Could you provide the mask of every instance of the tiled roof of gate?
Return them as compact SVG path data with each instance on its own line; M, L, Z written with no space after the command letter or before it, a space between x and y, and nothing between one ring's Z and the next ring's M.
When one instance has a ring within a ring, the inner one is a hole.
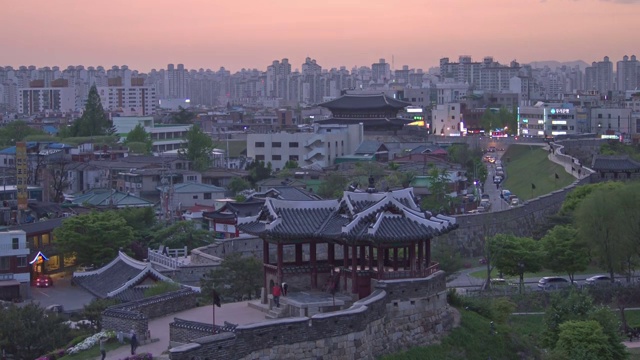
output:
M359 95L347 94L335 99L318 105L330 109L368 110L385 108L390 107L396 109L402 109L412 104L410 103L391 98L381 93L379 94L357 94Z
M346 192L341 200L308 201L291 201L272 199L267 199L264 208L257 216L238 219L240 229L245 232L283 242L311 239L321 239L327 241L339 241L355 243L369 242L384 243L395 243L430 238L452 230L456 228L455 219L441 215L435 216L428 212L422 212L414 200L412 188L382 193Z
M614 156L600 155L595 155L592 161L591 168L597 171L627 171L640 170L640 162L630 158L628 155L618 155Z

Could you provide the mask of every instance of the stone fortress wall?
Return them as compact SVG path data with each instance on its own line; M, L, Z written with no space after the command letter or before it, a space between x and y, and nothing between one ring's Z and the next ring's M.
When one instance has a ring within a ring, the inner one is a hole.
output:
M348 309L306 317L297 317L239 326L229 331L221 331L217 334L202 337L202 331L207 329L190 324L193 328L191 335L183 328L172 332L172 345L189 338L191 342L170 348L170 359L177 360L207 359L211 360L288 359L294 360L339 359L375 359L383 355L397 352L417 346L425 346L436 343L454 326L454 310L447 305L445 275L441 270L430 277L419 279L381 281L376 283L374 292L369 296L356 302Z
M102 314L102 326L104 330L112 330L118 332L129 333L133 328L141 341L148 340L149 329L148 324L149 319L157 318L196 307L198 293L188 288L176 291L151 297L112 306L106 309Z

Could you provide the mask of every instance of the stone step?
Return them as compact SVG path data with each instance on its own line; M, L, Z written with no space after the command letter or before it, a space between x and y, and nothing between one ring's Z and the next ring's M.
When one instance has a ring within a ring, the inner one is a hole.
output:
M275 307L268 311L268 312L265 318L270 319L275 319L285 317L282 315L283 311L283 307L278 308L276 307Z

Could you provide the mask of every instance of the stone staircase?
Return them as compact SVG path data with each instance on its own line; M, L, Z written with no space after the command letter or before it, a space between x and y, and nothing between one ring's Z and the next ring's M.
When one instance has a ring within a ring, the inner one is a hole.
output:
M286 317L285 305L281 304L281 307L274 307L268 311L266 316L264 317L267 319L275 319L282 318Z

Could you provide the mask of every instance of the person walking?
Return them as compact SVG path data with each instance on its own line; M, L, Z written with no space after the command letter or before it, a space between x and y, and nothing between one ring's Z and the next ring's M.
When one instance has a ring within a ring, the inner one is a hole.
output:
M131 355L135 355L135 352L138 346L138 342L136 334L134 330L132 328L131 335Z
M99 342L100 348L100 352L102 356L101 360L105 360L106 355L106 351L105 344L107 340L107 338L105 337L101 337Z
M274 302L278 308L280 307L280 303L281 289L280 285L277 283L276 283L273 288L272 291Z
M285 296L286 297L288 293L288 284L285 282L283 282L282 285L282 296Z

